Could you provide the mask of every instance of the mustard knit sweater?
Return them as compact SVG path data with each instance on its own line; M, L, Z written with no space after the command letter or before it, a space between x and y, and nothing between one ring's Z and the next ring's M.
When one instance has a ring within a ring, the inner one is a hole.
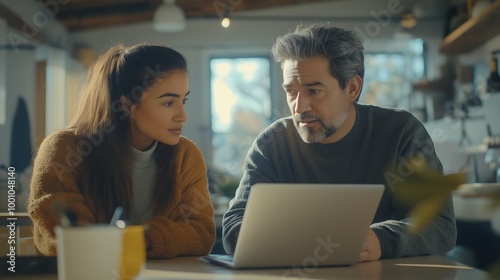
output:
M33 231L34 241L38 251L44 255L56 255L56 248L57 244L54 231L54 227L60 223L54 207L56 201L60 201L71 206L77 213L79 223L106 223L103 213L95 213L91 198L85 197L82 191L82 178L85 174L85 157L77 157L78 145L84 145L82 141L89 141L77 135L71 130L62 130L49 135L42 143L35 158L28 205L28 211L33 223ZM215 238L214 210L210 200L205 164L201 153L197 146L187 138L181 137L179 144L177 171L178 182L173 200L175 207L171 207L162 215L155 216L146 222L150 226L146 233L146 238L150 245L150 249L147 254L149 258L168 258L184 255L204 255L209 253L213 245Z

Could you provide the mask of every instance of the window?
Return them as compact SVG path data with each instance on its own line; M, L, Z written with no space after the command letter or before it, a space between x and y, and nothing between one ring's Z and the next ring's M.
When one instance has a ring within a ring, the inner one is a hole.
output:
M271 102L270 59L266 57L239 57L235 58L213 58L210 62L211 84L211 121L213 152L213 159L212 166L236 176L241 176L244 159L248 150L255 139L270 123L272 111Z
M401 108L407 110L411 110L410 101L411 85L424 77L425 69L423 48L423 41L420 39L415 39L409 44L409 48L405 51L389 53L367 53L365 57L365 76L363 90L360 98L360 102L386 107Z

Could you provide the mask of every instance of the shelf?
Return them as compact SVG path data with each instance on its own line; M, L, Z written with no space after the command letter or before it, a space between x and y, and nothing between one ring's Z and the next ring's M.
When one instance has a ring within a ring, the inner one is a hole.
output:
M440 52L446 54L452 54L467 53L473 50L500 33L500 0L497 0L488 8L480 14L479 14L477 18L471 18L451 33L445 37L440 47Z

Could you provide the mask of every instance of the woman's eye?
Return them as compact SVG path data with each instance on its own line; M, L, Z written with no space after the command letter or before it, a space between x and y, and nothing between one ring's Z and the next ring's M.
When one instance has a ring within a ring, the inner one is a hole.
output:
M190 98L186 98L184 99L183 100L183 104L187 104L186 103L189 99Z
M174 101L169 101L163 104L166 105L164 106L171 107L174 103Z

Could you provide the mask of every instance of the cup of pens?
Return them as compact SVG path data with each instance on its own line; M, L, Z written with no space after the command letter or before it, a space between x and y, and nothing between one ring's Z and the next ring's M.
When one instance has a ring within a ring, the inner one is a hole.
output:
M58 280L80 280L97 279L130 280L134 279L144 267L146 260L146 250L144 232L144 225L127 225L121 216L123 210L119 206L109 224L97 224L82 226L76 226L76 217L69 211L61 211L61 226L57 226L55 230L57 241Z
M91 225L87 226L56 226L55 231L58 243L57 250L58 280L77 280L100 279L121 279L121 262L120 258L122 251L124 229L105 225Z

